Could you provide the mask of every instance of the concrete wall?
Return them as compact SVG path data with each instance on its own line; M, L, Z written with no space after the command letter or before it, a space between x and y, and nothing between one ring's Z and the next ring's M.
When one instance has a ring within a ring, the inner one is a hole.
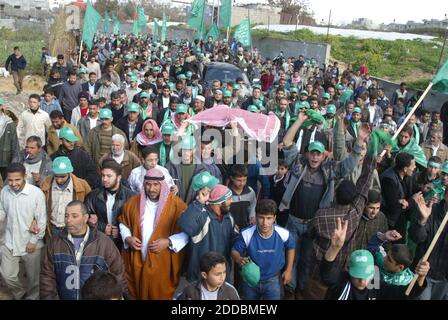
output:
M330 56L330 52L331 46L305 42L296 41L282 40L271 38L253 38L253 46L257 47L262 56L273 58L277 56L282 49L285 57L291 57L289 56L298 57L301 53L308 59L314 58L318 62L320 66L327 64Z
M251 24L261 24L265 25L272 24L280 24L280 9L276 8L270 9L264 9L260 8L256 9L248 9L244 7L233 7L232 10L231 25L234 26L238 25L242 20L246 19L249 11L250 19Z
M443 104L448 101L448 95L437 92L438 91L431 90L423 101L425 109L429 111L433 111L440 110ZM394 92L399 88L399 84L388 81L380 78L372 77L378 79L380 82L380 87L383 87L385 89L386 95L390 100ZM415 92L414 90L407 90L411 93L411 97Z

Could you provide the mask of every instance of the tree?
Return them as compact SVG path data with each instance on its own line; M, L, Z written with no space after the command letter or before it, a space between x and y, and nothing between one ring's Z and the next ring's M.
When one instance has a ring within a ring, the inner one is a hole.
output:
M296 24L298 19L300 24L312 25L316 25L316 21L314 19L314 14L310 9L308 0L268 0L268 3L272 6L276 6L281 8L282 19L281 23L290 24Z

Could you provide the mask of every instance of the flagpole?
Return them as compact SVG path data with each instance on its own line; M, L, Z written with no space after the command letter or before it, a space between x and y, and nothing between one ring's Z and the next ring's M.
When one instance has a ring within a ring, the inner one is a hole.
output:
M415 112L431 89L434 84L435 83L431 82L430 83L419 99L415 105L411 110L402 123L395 133L393 137L393 139L396 139L411 117ZM383 150L380 156L383 157L386 152L386 150Z
M80 48L78 60L78 66L80 66L81 62L81 57L82 51L83 45L82 47L83 43L83 41L81 38L80 47Z
M230 31L230 26L228 26L227 29L227 39L229 43L230 41L229 42Z
M248 8L248 13L247 17L248 17L249 30L249 34L251 35L250 24L250 12ZM251 42L250 40L251 44L251 54L252 56L253 49L252 38L250 38Z

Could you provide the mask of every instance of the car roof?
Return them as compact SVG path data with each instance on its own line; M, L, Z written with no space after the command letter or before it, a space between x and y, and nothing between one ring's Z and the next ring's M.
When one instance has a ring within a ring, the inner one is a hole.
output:
M221 62L213 62L206 65L207 68L213 67L214 68L230 69L237 70L241 71L241 69L234 65L229 63Z

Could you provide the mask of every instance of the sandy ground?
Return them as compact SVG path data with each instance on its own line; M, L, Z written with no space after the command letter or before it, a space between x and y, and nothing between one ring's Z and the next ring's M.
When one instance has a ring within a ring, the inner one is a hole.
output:
M0 98L3 98L5 101L5 105L7 109L13 112L17 115L21 113L25 108L27 104L28 96L33 93L42 94L42 89L45 84L44 79L38 76L27 76L24 80L24 91L21 95L16 95L16 89L14 86L12 77L6 78L0 78ZM12 299L5 284L4 280L0 276L0 300ZM4 244L4 223L0 222L0 245ZM1 255L0 260L1 262Z

